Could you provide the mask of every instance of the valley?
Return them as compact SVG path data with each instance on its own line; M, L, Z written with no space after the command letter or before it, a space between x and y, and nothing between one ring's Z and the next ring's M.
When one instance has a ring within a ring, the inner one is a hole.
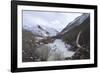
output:
M23 49L22 56L23 57L22 60L24 62L32 62L47 61L51 61L68 60L74 60L85 59L89 59L90 57L90 16L87 12L86 14L82 14L82 15L76 18L71 22L63 29L60 32L53 28L39 25L37 25L29 27L23 27L22 36L22 51Z

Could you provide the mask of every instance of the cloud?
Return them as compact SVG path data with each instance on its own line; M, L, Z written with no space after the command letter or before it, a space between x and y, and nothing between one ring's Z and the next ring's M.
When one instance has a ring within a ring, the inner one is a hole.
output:
M30 26L38 25L42 25L56 29L57 31L61 31L63 28L67 26L69 22L73 21L76 17L80 16L82 13L65 13L61 12L63 13L59 12L44 12L40 11L42 12L38 11L23 11L23 26L32 27Z

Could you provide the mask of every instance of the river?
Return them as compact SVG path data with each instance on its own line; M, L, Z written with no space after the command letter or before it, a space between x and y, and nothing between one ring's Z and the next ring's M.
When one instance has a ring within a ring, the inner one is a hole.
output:
M61 39L56 39L53 43L50 43L46 45L51 48L50 57L49 57L49 60L54 60L55 59L55 57L58 57L56 55L59 55L59 59L63 59L67 57L71 57L74 53L73 51L69 51L68 49L69 49L70 45L64 43L64 41L62 41ZM60 58L61 57L61 58ZM56 59L57 59L57 58Z

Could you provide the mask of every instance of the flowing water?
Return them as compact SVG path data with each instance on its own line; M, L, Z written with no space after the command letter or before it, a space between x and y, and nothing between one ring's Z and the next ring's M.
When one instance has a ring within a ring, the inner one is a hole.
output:
M47 44L49 48L50 46L51 50L51 54L50 52L51 55L50 58L53 57L53 58L51 59L56 59L54 57L57 57L54 55L59 54L59 56L64 57L62 58L70 57L75 53L73 52L68 50L70 46L71 45L65 44L61 39L57 39L52 43Z

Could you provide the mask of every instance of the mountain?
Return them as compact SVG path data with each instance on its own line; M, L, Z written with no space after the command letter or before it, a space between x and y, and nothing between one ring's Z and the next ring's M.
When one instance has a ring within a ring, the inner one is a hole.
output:
M87 13L85 13L83 14L75 19L75 20L68 24L58 35L59 36L65 41L65 42L73 44L71 43L75 41L77 36L80 31L82 31L82 35L83 33L85 38L86 37L85 39L87 40L85 41L89 40L90 36L89 38L90 34L90 15ZM86 36L85 37L85 35L86 35Z
M63 34L69 31L74 28L79 26L82 25L83 22L88 18L89 18L89 14L85 13L87 14L84 13L84 14L76 18L74 19L76 20L74 20L67 25L61 32Z
M75 51L75 54L69 59L89 59L90 57L90 14L86 13L83 14L75 19L75 20L68 24L69 25L65 27L57 36L62 39L65 43L66 44L70 44L72 46L69 50ZM67 57L66 60L68 59Z
M59 32L55 29L42 25L34 25L30 26L24 26L23 28L30 31L34 34L42 37L52 36L56 36L58 33Z

